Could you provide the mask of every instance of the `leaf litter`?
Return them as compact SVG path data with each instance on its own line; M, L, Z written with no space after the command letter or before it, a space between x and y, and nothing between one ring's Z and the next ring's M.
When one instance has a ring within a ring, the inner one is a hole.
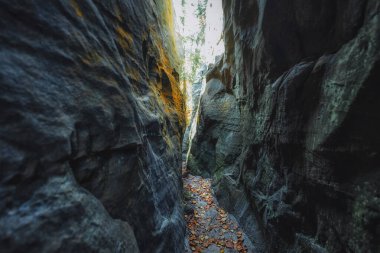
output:
M184 178L184 190L188 192L191 196L190 200L186 201L186 204L192 206L194 211L190 214L185 214L185 218L187 225L187 232L189 244L189 248L187 252L199 253L218 252L226 252L251 253L252 251L252 244L248 238L239 227L235 219L219 206L213 194L211 186L211 180L188 174Z

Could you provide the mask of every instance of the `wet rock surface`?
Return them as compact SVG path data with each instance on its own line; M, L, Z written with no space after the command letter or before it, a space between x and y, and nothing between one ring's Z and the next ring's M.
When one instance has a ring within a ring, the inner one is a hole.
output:
M210 70L207 87L215 92L202 94L199 112L197 132L191 145L189 167L192 173L211 175L214 181L214 189L220 205L235 216L241 227L251 239L256 238L257 252L376 252L380 250L379 238L380 202L379 193L380 141L377 132L380 126L379 109L380 53L380 5L378 1L237 1L223 0L225 20L224 38L226 51L221 61ZM228 109L236 107L240 114L226 114L221 102L230 96ZM227 136L240 132L241 138L238 142L228 140ZM262 236L254 236L253 226ZM229 128L227 122L233 122L234 128ZM202 169L199 165L206 161L206 166ZM220 148L220 143L224 143L225 148ZM229 156L232 159L217 159Z
M173 36L171 8L167 1L22 1L1 1L0 7L0 137L0 252L182 252L185 229L181 203L180 147L184 115L182 97L178 88L177 59Z

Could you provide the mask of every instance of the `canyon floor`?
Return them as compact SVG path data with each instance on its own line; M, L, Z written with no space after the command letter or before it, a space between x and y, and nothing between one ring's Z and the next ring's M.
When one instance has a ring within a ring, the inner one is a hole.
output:
M249 239L239 227L235 218L220 207L214 195L211 185L211 179L206 179L199 176L194 176L190 174L183 177L186 211L185 217L187 224L187 252L192 252L201 253L199 252L210 253L218 252L231 253L235 252L244 253L253 252L253 247L252 243Z

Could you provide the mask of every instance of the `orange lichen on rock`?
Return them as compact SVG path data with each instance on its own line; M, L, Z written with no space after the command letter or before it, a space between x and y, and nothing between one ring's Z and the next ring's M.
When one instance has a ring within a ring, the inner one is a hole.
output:
M180 62L176 46L175 37L174 13L172 3L171 1L164 1L165 14L164 17L164 24L169 34L169 40L167 44L170 48L170 54L166 55L163 47L161 46L159 47L159 51L161 63L159 67L165 72L169 79L171 84L171 99L175 108L179 115L179 118L181 125L185 126L186 122L185 107L184 100L184 96L180 89L180 81L178 76L174 76L175 68L178 70L180 69Z
M118 36L118 42L119 44L123 49L129 51L133 44L133 38L131 34L126 31L120 26L119 25L116 27L116 31Z
M168 109L174 109L178 115L178 118L181 125L184 126L185 122L185 118L184 103L183 96L179 88L179 80L176 79L173 74L173 70L169 71L171 69L166 66L160 66L161 71L165 73L168 78L170 82L170 84L166 84L166 85L170 85L170 88L162 87L162 91L163 97L165 103L168 107Z
M81 58L82 62L88 65L99 63L102 59L102 57L96 52L89 52L87 53L83 56Z
M70 3L75 12L78 17L82 17L84 16L82 11L81 10L79 5L76 0L71 0Z
M182 131L185 126L185 109L184 98L180 88L180 83L179 76L177 72L180 68L180 62L176 48L174 26L173 10L171 1L159 1L156 5L158 12L163 18L159 20L160 22L149 24L147 28L141 30L141 37L135 39L125 30L120 25L116 26L116 30L118 43L127 55L133 55L127 59L133 63L134 53L140 52L139 47L142 46L144 51L140 56L145 56L145 61L150 61L143 66L133 66L129 65L125 71L129 78L134 79L137 84L144 79L148 79L150 90L160 103L158 109L156 104L151 105L153 111L162 110L181 125ZM120 10L115 9L116 18L121 21ZM178 133L179 139L182 133ZM135 91L138 93L138 86ZM168 139L168 143L173 141Z
M170 45L169 45L173 53L177 55L178 52L177 51L175 39L175 33L174 16L173 5L171 1L163 1L163 7L165 11L164 14L164 24L166 27L169 33L170 43Z
M136 81L140 81L142 78L140 73L137 68L133 68L127 67L125 70L127 74L129 79L132 79Z
M179 80L178 76L175 76L176 72L175 67L179 68L177 56L178 57L176 53L165 49L163 43L155 43L156 52L158 53L157 58L157 71L162 80L165 75L169 81L167 84L162 82L155 85L161 87L158 87L162 96L161 98L164 103L165 109L166 112L177 113L179 122L184 128L186 122L185 121L185 108L183 95L180 89L179 84ZM150 35L155 39L152 41L160 42L164 40L154 32L154 29L152 29Z

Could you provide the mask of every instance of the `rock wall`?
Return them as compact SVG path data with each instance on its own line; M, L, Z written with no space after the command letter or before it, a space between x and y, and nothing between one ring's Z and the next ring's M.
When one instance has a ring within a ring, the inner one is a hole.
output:
M198 111L200 99L200 97L204 89L205 83L205 77L207 66L203 65L200 70L197 74L196 79L191 85L191 89L190 94L191 100L187 96L187 103L191 105L191 109L187 108L186 113L190 114L189 115L188 123L185 130L183 137L182 146L182 161L186 164L190 141L193 137L197 126L195 119L196 115L198 115Z
M206 84L205 89L199 100L199 107L195 115L196 119L191 122L196 125L195 135L191 140L191 144L187 159L188 161L188 166L192 172L207 177L213 176L219 179L220 175L229 170L229 166L233 164L240 151L241 146L240 123L240 113L236 99L226 88L224 84L225 80L220 73L223 66L223 58L220 58L216 65L209 70L206 76Z
M181 150L180 146L184 117L182 96L178 86L178 63L174 41L171 3L165 0L135 1L131 0L115 1L88 0L32 1L22 0L12 1L0 0L0 130L0 247L2 252L183 252L185 225L182 217L180 172Z
M239 1L223 0L225 24L224 37L226 51L222 60L210 70L205 94L201 98L196 135L191 143L189 167L191 171L213 176L218 198L221 204L234 214L256 244L258 252L380 252L380 183L380 139L378 133L380 126L380 117L378 113L380 88L380 4L377 0L321 1L308 0L296 1L256 0Z

